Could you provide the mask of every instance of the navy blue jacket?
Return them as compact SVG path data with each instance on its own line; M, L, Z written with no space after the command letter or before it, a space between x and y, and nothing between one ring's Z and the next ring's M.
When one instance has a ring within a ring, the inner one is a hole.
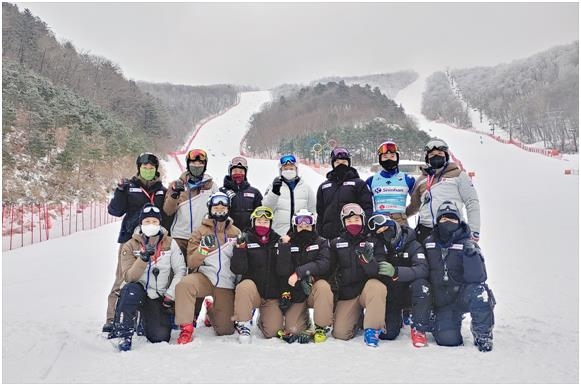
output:
M283 273L277 271L277 248L280 237L277 233L271 230L268 243L263 246L258 242L258 238L254 232L248 233L248 240L245 248L234 247L233 257L231 259L230 268L233 273L242 276L241 280L249 279L253 281L256 285L261 298L266 299L279 299L282 291L281 288L280 277Z
M296 271L300 281L310 275L316 280L328 276L330 265L330 254L328 241L326 239L319 237L317 232L308 232L308 237L297 239L297 233L290 233L291 239L289 243L279 243L278 248L278 256L277 261L278 267L278 271L282 273L281 280L282 286L291 292L291 298L294 303L299 303L306 300L306 295L298 281L294 287L288 286L288 278ZM302 231L301 234L308 231Z
M231 199L230 217L234 220L234 225L242 231L248 231L251 226L250 216L255 208L262 205L262 199L263 197L259 190L251 186L246 180L239 186L232 180L231 176L228 175L224 177L223 187L218 190L225 193L228 189L233 191L237 194Z
M367 280L371 278L379 278L378 273L378 261L384 261L384 256L381 252L383 249L374 244L374 259L366 264L362 264L359 260L356 254L356 250L363 248L365 241L373 241L364 234L357 235L356 238L344 231L340 236L329 241L330 246L331 272L335 274L336 280L338 300L350 300L360 295Z
M143 206L147 203L152 203L161 210L163 207L166 189L161 182L158 175L154 180L148 182L135 175L130 181L128 188L123 191L115 189L113 197L108 205L108 213L113 216L118 217L124 216L118 238L118 243L124 243L131 239L135 228L137 227L140 213ZM162 211L162 224L167 230L169 220Z
M317 232L323 237L329 240L339 236L342 229L342 225L340 217L340 212L343 206L348 203L356 203L360 205L365 212L367 220L371 215L373 211L372 193L364 181L360 178L356 169L350 167L341 180L334 170L330 171L327 175L327 180L320 185L317 192L317 200L316 204L318 217L317 226Z
M487 275L483 256L477 243L471 240L471 230L465 222L461 222L460 228L454 233L449 241L445 243L440 239L437 224L431 234L425 241L425 245L430 271L430 280L434 297L435 307L442 307L455 301L458 293L464 284L477 283L484 283L487 279Z

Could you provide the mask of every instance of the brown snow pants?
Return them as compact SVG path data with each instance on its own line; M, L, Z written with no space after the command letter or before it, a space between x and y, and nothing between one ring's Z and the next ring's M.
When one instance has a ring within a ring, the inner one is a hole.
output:
M252 316L252 310L258 307L259 313L258 326L265 338L271 338L277 336L277 331L283 328L283 315L279 307L279 299L262 299L255 284L252 280L246 279L241 282L236 286L235 295L233 321L245 322L251 320Z
M327 281L319 279L313 285L312 290L306 301L299 303L293 303L289 309L285 312L285 328L286 332L297 333L304 331L308 328L309 318L308 308L314 308L314 321L316 325L323 327L331 326L333 322L333 294L330 285Z
M234 325L231 318L234 310L234 289L216 288L205 275L196 271L186 276L176 285L175 296L175 323L178 325L192 323L194 316L194 308L197 297L213 296L214 300L214 304L212 308L208 313L212 325L217 335L229 335L234 333Z
M106 314L106 322L113 322L115 313L116 304L120 294L120 287L124 280L123 279L120 256L121 248L124 244L119 244L119 248L117 258L117 264L114 283L108 296L108 302Z
M365 309L363 325L364 329L368 328L381 329L385 327L385 315L387 288L383 283L376 279L369 279L366 283L361 293L358 297L348 300L339 300L336 305L335 311L334 324L332 334L336 339L348 340L354 337L361 310Z

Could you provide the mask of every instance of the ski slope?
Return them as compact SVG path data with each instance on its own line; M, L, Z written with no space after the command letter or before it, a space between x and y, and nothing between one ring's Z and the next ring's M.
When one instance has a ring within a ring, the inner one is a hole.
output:
M238 345L236 336L215 337L211 328L198 327L193 344L176 346L177 330L169 343L150 344L141 337L135 338L133 351L120 353L99 334L104 318L107 295L114 277L119 223L3 253L3 382L10 383L408 383L528 383L578 383L578 327L579 317L578 244L579 182L577 176L565 176L562 170L571 163L534 154L485 138L482 145L478 135L427 122L419 113L425 77L420 78L396 97L429 134L443 137L468 169L477 172L474 181L481 200L482 216L481 244L486 257L490 284L497 298L494 352L481 354L471 344L468 321L464 321L463 330L466 346L454 348L437 347L430 334L429 346L421 349L411 347L408 328L393 342L383 341L378 349L365 347L360 336L347 343L330 338L325 344L289 345L279 340L264 340L254 327L253 345ZM210 156L208 170L220 186L226 171L227 161L239 152L239 141L247 129L249 117L272 98L269 92L242 93L240 104L204 126L191 146L207 149ZM262 192L277 174L276 161L249 159L249 181ZM319 174L301 165L299 173L315 190L324 178ZM166 183L176 178L181 170L169 158L164 162Z

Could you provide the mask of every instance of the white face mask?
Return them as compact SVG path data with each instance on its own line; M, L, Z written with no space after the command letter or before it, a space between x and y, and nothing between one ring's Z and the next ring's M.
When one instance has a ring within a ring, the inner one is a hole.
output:
M146 225L141 225L141 229L142 233L146 235L147 237L151 237L157 235L160 231L161 227L160 225L150 224L144 224Z
M297 177L297 173L296 170L284 170L281 172L281 176L287 180L292 180L296 178Z

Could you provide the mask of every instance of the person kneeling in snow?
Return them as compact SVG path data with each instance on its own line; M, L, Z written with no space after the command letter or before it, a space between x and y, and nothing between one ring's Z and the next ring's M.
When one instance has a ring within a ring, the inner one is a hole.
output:
M289 343L297 342L302 343L309 343L312 335L306 332L309 320L309 307L313 307L315 328L312 338L315 343L321 343L325 341L333 321L333 294L329 282L325 279L329 273L330 262L328 241L318 235L315 229L316 215L303 208L292 217L293 228L290 235L284 235L278 245L277 271L282 274L283 293L281 297L280 307L285 315L285 330L281 330L279 334L282 339Z
M121 290L119 299L117 303L115 319L115 335L120 337L119 348L122 352L130 350L137 317L137 312L140 311L146 338L153 343L164 341L168 342L171 334L171 326L167 311L173 307L176 284L184 277L186 270L183 256L177 242L167 235L167 231L160 226L161 220L160 209L150 204L145 204L142 209L139 218L139 224L132 236L121 248L120 255L122 274L125 282ZM170 277L173 272L173 278L170 284Z
M207 202L208 214L203 220L201 225L192 234L188 242L187 253L188 268L197 270L182 279L176 286L176 311L175 320L180 326L180 333L177 344L186 344L192 341L194 332L194 309L197 298L203 298L207 296L214 296L214 302L211 308L207 310L210 321L217 335L229 335L234 333L234 327L231 318L233 312L235 276L230 269L230 262L234 242L240 233L229 216L231 201L225 193L217 192L212 194Z
M435 318L432 332L439 346L456 346L464 344L461 333L462 315L466 312L470 312L472 320L471 330L474 338L474 343L481 352L491 351L493 347L492 341L493 337L494 316L493 312L495 300L492 292L486 283L487 277L484 259L477 243L471 239L471 231L468 225L460 219L460 211L452 201L445 201L439 206L436 217L437 222L431 234L424 242L430 268L430 279L432 287Z

